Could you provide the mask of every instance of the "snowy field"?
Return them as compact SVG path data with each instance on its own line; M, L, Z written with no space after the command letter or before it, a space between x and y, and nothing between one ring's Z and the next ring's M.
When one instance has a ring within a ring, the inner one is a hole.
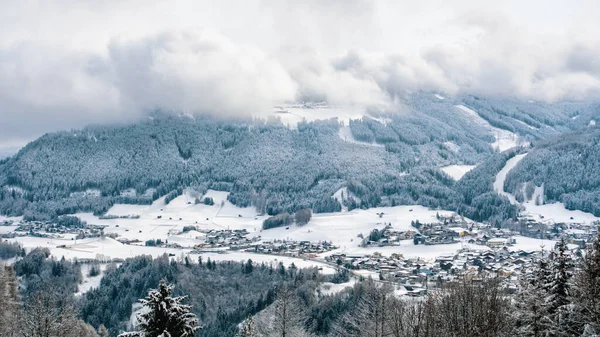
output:
M6 240L18 242L28 250L37 247L43 247L48 248L53 256L59 259L63 257L70 260L75 259L96 259L101 261L118 258L125 258L134 257L140 255L150 255L154 257L160 256L166 253L178 256L189 253L189 249L182 249L155 247L140 246L136 245L126 245L109 238L96 238L77 240L54 239L33 237L17 237L15 238Z
M0 226L0 234L6 234L14 231L19 226L14 226L10 225L12 226Z
M307 268L314 267L321 268L321 272L324 274L334 274L336 269L322 262L311 259L304 259L284 256L260 254L245 252L235 252L229 251L221 254L217 253L204 253L200 254L205 262L209 258L214 261L230 261L245 262L249 259L258 264L264 263L276 267L279 263L283 263L287 268L293 263L298 268Z
M266 217L258 217L254 208L239 208L226 200L228 192L209 190L203 197L212 197L215 204L211 206L202 204L194 204L195 198L187 192L171 201L167 206L164 202L164 198L157 199L152 205L115 205L107 211L107 215L122 216L140 216L136 219L101 219L90 213L81 213L75 214L89 224L104 225L106 234L115 232L120 238L137 239L143 242L152 239L171 240L185 247L191 247L204 241L196 238L203 234L193 235L196 233L177 235L185 226L195 226L199 229L215 229L219 230L228 229L246 229L250 232L258 232L262 226L262 222Z
M22 220L22 217L9 217L1 215L0 216L0 222L9 221L18 222Z
M250 259L256 263L266 263L275 266L282 262L287 268L293 263L299 268L317 267L322 269L321 272L325 274L333 274L335 270L323 262L312 260L282 256L257 254L244 252L234 252L191 254L191 249L182 249L128 245L122 244L115 240L108 238L101 239L97 238L92 239L72 241L30 237L18 237L7 241L17 241L29 250L38 247L48 248L53 256L58 259L63 257L70 260L75 259L97 259L101 261L116 258L128 258L143 255L149 255L156 258L164 254L170 254L175 258L183 259L187 255L195 262L201 255L205 261L209 258L216 261L233 261L238 262ZM79 291L84 292L97 285L98 279L88 278L87 283L80 287ZM65 248L57 248L65 244Z
M590 224L595 221L600 221L600 218L595 216L592 214L577 210L567 210L563 204L559 202L541 205L537 205L533 202L524 203L526 210L523 214L528 215L539 220L540 220L542 215L544 221L553 222L575 223Z
M89 276L90 269L92 268L92 264L81 264L81 273L83 277L82 283L78 285L78 291L74 296L80 296L91 290L91 289L98 288L104 273L108 265L109 264L99 264L98 266L100 270L100 274L95 276Z
M343 213L334 213L314 214L308 225L300 226L293 225L288 228L282 227L261 231L262 240L276 239L305 240L314 242L323 241L331 242L342 250L358 248L362 240L356 236L361 233L366 237L374 229L383 229L387 223L391 223L394 230L403 230L414 229L411 225L411 221L430 222L437 222L436 213L449 216L454 213L449 211L440 211L430 210L421 206L399 206L395 207L383 207L364 210L358 209ZM381 219L376 213L384 213Z
M480 245L470 244L465 240L452 244L430 245L414 245L413 240L402 240L399 246L373 247L351 247L339 250L336 252L342 252L348 255L364 255L376 253L380 253L385 256L389 256L394 253L401 254L406 258L421 258L427 261L433 261L436 257L444 255L452 255L461 249L467 249L475 251L481 251L492 250L489 247ZM550 240L544 240L518 236L514 236L516 243L507 249L514 251L522 250L531 251L540 250L543 244L546 250L554 246L555 242ZM322 255L325 256L331 254L332 252ZM575 246L570 247L575 249Z
M475 165L450 165L448 166L442 167L441 170L452 178L457 181L461 179L465 174L475 168Z

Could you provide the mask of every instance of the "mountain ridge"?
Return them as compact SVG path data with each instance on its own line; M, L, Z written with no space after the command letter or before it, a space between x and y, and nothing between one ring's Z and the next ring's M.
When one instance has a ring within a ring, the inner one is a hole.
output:
M350 132L355 141L344 140L340 135L341 123L338 119L301 121L293 128L286 127L281 120L262 120L226 121L211 117L194 117L156 114L150 119L134 124L111 126L90 126L82 129L47 134L30 143L14 156L0 162L0 213L42 219L79 211L91 211L100 215L115 203L149 203L161 196L180 194L185 187L202 193L209 188L230 191L229 201L239 206L254 206L261 212L272 214L306 208L324 212L340 210L341 206L332 195L344 186L359 199L361 203L346 205L351 208L413 204L457 210L470 206L460 188L461 182L455 182L439 169L446 165L472 165L484 163L496 155L491 143L497 138L488 126L456 107L463 104L493 127L515 133L522 143L534 142L578 127L597 114L597 104L572 102L535 105L534 112L524 110L525 103L521 101L499 100L468 96L441 99L433 94L419 93L405 98L401 112L385 111L349 121ZM476 218L487 220L494 210ZM319 110L305 109L314 115Z

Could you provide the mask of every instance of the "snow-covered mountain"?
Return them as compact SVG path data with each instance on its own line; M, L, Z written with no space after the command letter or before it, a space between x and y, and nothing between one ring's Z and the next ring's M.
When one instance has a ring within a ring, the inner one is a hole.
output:
M229 200L237 206L254 206L261 212L272 214L309 207L316 212L328 212L341 210L340 200L332 196L344 187L354 196L341 200L347 208L415 204L461 211L478 220L508 216L504 202L490 199L495 198L489 177L496 176L508 154L497 154L502 150L538 143L543 139L588 126L590 121L600 118L596 102L562 102L550 104L470 96L448 97L432 93L416 93L399 100L393 108L377 109L309 104L279 106L269 120L223 121L214 118L156 114L140 123L122 126L91 126L83 129L48 134L27 145L16 155L0 162L0 213L40 219L83 210L102 214L114 203L149 203L164 195L170 200L187 188L203 193L209 188L230 191ZM469 190L463 187L474 182L486 186ZM486 210L476 209L481 202L494 205ZM474 166L459 182L455 180ZM458 173L448 168L461 168Z

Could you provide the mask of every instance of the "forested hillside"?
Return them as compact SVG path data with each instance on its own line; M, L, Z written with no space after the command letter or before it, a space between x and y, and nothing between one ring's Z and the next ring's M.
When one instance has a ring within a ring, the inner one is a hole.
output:
M505 197L500 195L494 191L493 183L497 174L505 165L508 160L523 150L515 149L499 153L494 155L471 171L466 174L456 185L456 190L461 198L457 204L457 208L458 213L473 219L480 221L486 219L496 224L506 219L516 218L518 210L516 206L511 204L509 200Z
M208 188L229 191L229 200L237 206L255 206L258 212L273 214L312 207L315 212L337 211L342 207L331 195L344 186L357 198L349 200L348 208L412 204L461 210L474 215L467 209L481 200L468 195L467 205L462 205L463 193L452 179L439 171L439 167L452 164L480 164L498 152L492 146L499 132L508 132L524 144L577 127L581 120L590 120L597 111L595 103L567 103L543 104L504 100L492 100L469 96L443 99L423 93L408 96L391 111L370 112L361 119L351 120L348 127L335 120L303 122L291 128L275 120L226 121L205 117L176 116L159 112L138 124L115 126L91 126L83 129L48 134L29 144L13 157L0 162L0 214L25 215L27 219L48 219L78 211L91 211L101 215L114 203L147 204L167 194L167 202L188 187L202 193ZM491 211L473 217L487 219ZM343 127L350 132L342 136ZM478 111L472 113L465 105Z
M600 127L589 127L580 132L569 133L538 143L511 171L507 177L505 184L506 190L515 194L522 193L527 189L531 191L533 186L543 187L545 201L562 201L568 209L577 209L592 213L600 217ZM531 193L526 193L531 198Z
M165 256L155 259L145 256L129 259L118 268L112 267L106 272L99 287L88 292L82 300L82 318L97 328L101 323L114 335L125 330L132 313L132 306L151 288L155 288L162 277L177 285L176 294L195 294L188 299L202 324L203 328L196 336L234 336L237 330L237 324L243 320L250 314L255 314L272 303L275 297L275 290L279 285L287 283L294 284L308 292L314 291L316 280L323 281L324 277L315 269L286 268L282 265L277 266L257 265L249 261L242 263L231 262L217 263L207 260L176 262Z

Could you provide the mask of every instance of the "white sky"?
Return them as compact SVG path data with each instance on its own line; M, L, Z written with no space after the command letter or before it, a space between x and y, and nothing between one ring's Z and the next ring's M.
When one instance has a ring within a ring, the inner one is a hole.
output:
M597 98L600 91L600 36L597 27L600 17L600 1L463 1L257 0L197 1L117 0L2 0L0 4L0 154L46 132L93 123L130 121L155 108L201 113L240 115L268 112L273 104L302 98L327 100L337 104L386 104L407 91L430 90L451 94L466 92L548 100Z

